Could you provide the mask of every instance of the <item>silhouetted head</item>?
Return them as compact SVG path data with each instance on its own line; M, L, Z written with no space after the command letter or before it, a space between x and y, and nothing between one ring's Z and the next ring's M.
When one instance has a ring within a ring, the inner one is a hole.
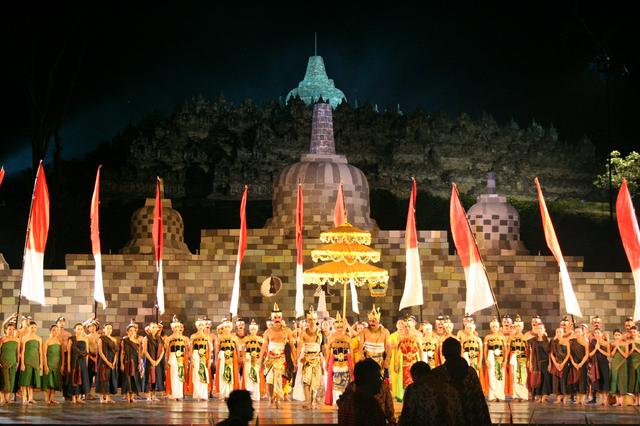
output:
M367 358L355 364L354 371L354 381L358 390L374 395L377 394L380 389L382 381L380 365L372 359Z
M461 357L461 344L457 339L450 337L445 340L442 345L442 355L448 360L453 359L451 358Z
M230 393L228 398L225 400L229 411L229 417L239 419L243 421L248 422L252 420L254 416L254 410L250 392L246 390L235 390Z
M427 363L423 361L418 361L412 365L410 369L410 373L414 383L420 382L422 380L430 373L431 369Z

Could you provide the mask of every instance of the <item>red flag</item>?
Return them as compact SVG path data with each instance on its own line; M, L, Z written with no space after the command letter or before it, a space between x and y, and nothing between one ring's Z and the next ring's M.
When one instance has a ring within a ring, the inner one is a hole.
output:
M415 214L415 206L417 194L416 180L412 178L412 187L410 196L405 235L406 268L404 292L400 304L400 310L412 306L423 305L423 290L421 274Z
M640 321L640 232L636 214L628 188L626 179L624 179L619 191L616 203L616 213L618 226L624 249L631 267L634 280L636 297L633 318L634 321Z
M237 316L238 305L239 301L240 283L240 267L243 260L247 245L246 213L246 209L248 186L245 185L240 207L240 232L238 250L238 254L235 272L231 299L230 312L233 316Z
M466 216L466 212L460 202L455 183L452 188L450 203L450 223L452 235L457 252L465 272L466 286L466 298L465 313L470 314L491 306L495 303L481 257Z
M336 202L333 215L334 226L340 226L348 222L347 213L344 200L343 186L342 181L339 185L337 195Z
M154 255L158 274L157 291L157 300L158 310L160 314L163 314L165 309L164 302L163 277L163 267L162 263L163 259L163 241L164 237L163 228L162 200L161 191L161 182L160 178L157 178L156 192L154 210L154 215L152 231L152 236L154 244Z
M296 247L297 251L296 266L296 287L295 310L295 314L296 318L304 315L303 294L303 285L304 283L303 272L303 197L302 184L298 183L296 213Z
M1 187L4 178L5 172L3 167L0 167L0 185Z
M41 160L37 172L30 213L23 266L23 274L21 288L21 294L29 300L45 305L44 279L44 273L43 264L49 226L49 196L44 169Z
M90 224L92 251L94 258L95 267L94 278L94 300L102 304L104 309L106 305L102 275L101 251L99 219L99 207L100 203L99 199L100 187L100 176L101 166L98 167L91 204L90 215Z
M548 212L539 182L536 176L535 180L538 196L543 228L547 245L558 263L560 270L560 276L567 313L582 317L581 311L579 307L577 299L573 290L568 272L557 238L550 216Z

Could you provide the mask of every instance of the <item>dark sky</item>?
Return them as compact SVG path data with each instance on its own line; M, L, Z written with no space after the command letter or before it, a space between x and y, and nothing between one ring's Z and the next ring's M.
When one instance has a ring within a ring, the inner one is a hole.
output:
M601 154L611 147L627 150L638 147L634 125L637 116L639 48L630 2L601 2L587 5L572 1L511 2L460 2L455 6L424 4L419 8L392 1L381 7L373 3L325 2L313 10L304 10L302 1L279 7L265 5L240 7L208 2L104 2L102 8L59 2L24 2L20 9L3 13L1 34L4 59L0 77L3 105L0 161L11 171L28 166L30 153L27 99L21 82L33 56L39 75L46 75L66 38L67 46L56 81L65 82L70 70L80 70L61 131L65 157L78 156L154 110L169 113L178 102L200 93L212 99L221 93L236 103L249 96L260 103L286 95L304 76L307 57L313 53L313 32L318 31L318 53L324 57L329 75L350 100L370 101L391 109L399 102L405 113L418 107L430 111L442 110L450 114L489 112L503 125L513 116L522 126L534 119L545 125L553 121L562 139L574 142L586 133L597 143ZM604 80L589 64L605 50L614 62L610 83L613 142L607 141Z

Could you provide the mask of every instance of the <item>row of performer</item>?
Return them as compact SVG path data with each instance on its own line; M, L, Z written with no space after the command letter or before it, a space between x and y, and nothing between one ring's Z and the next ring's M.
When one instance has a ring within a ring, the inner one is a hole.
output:
M542 402L555 395L556 402L567 402L570 396L583 405L590 394L606 405L610 394L615 395L618 406L627 392L635 396L635 404L640 404L640 336L632 319L628 318L623 329L614 331L611 336L603 331L601 318L595 316L590 324L576 326L565 316L550 338L540 317L534 315L528 332L519 316L491 320L489 333L481 340L471 316L464 316L462 329L456 333L450 317L438 316L433 323L419 323L409 315L396 323L397 330L391 333L380 324L380 310L375 307L368 313L368 322L351 325L338 313L331 323L324 321L319 328L317 314L311 308L303 322L288 328L276 303L265 331L261 334L258 324L252 321L246 332L244 321L224 321L212 331L212 321L205 317L195 321L196 332L188 337L184 334L184 324L174 316L168 333L161 323L149 323L142 333L133 321L126 327L126 335L119 339L113 336L112 324L100 325L95 319L76 324L70 332L65 329L65 320L62 316L50 328L49 337L44 341L37 333L37 324L24 315L18 328L16 313L2 323L3 336L0 342L0 403L10 403L12 394L20 395L24 404L34 403L33 390L43 390L46 404L56 404L55 392L61 391L66 399L78 404L92 398L92 388L102 403L110 403L118 390L131 403L142 393L151 401L163 397L179 400L188 395L197 400L206 400L213 396L224 399L235 389L247 389L255 401L266 397L277 409L285 399L301 400L306 409L322 403L333 405L353 380L353 364L363 358L371 358L379 364L393 398L402 403L405 388L412 383L410 368L420 360L433 368L445 362L440 345L449 337L460 341L464 358L477 373L488 400L534 400ZM392 412L393 400L384 403Z

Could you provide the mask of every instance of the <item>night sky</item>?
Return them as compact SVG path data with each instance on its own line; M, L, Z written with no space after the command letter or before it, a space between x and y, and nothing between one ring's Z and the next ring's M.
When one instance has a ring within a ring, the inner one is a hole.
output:
M328 73L350 101L377 103L380 109L395 109L397 102L406 113L418 108L456 115L464 111L473 116L487 110L502 125L512 117L524 127L534 119L546 126L552 121L563 139L574 143L586 133L596 143L600 156L611 147L626 151L638 147L634 125L637 114L639 50L631 2L584 4L572 1L527 2L523 6L508 2L472 2L451 7L423 5L420 10L391 1L385 8L369 3L345 6L344 2L321 2L322 10L305 10L299 1L286 6L235 7L211 2L103 2L103 8L27 2L17 10L3 12L1 31L3 59L0 78L3 108L0 159L10 173L30 165L28 101L21 82L33 56L38 72L47 73L61 46L67 45L58 76L61 82L69 70L78 69L77 80L61 130L64 157L78 157L110 138L127 125L155 111L169 113L184 99L200 94L212 99L221 94L237 103L248 97L260 103L285 96L303 77L308 56L313 55L313 32L318 31L318 54L324 57ZM605 78L591 65L597 56L607 52L613 61L610 81L612 143L606 136Z

